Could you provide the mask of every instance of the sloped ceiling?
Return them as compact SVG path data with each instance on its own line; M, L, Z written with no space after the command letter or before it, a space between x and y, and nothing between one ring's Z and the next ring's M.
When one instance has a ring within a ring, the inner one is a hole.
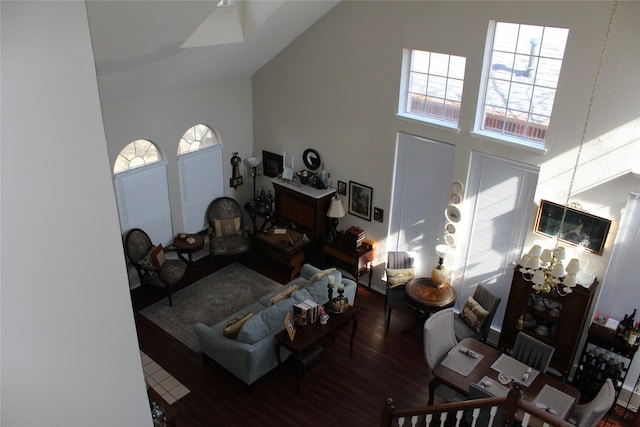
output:
M230 1L230 6L218 6L219 0L209 1L167 0L134 1L114 0L98 1L88 0L87 7L89 24L93 47L101 101L107 103L158 91L179 90L241 77L249 77L337 4L339 0L308 0L302 1L284 0L260 0Z

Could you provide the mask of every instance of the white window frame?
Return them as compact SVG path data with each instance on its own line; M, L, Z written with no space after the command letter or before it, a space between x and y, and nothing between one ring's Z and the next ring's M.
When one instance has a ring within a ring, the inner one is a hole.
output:
M406 119L413 120L443 128L450 130L459 131L459 115L457 121L453 121L440 119L435 116L426 114L422 115L409 111L407 106L410 101L411 83L411 76L414 71L412 66L413 52L423 52L432 55L438 55L447 56L449 61L446 73L438 73L430 69L429 72L415 74L422 74L426 76L427 81L434 78L445 80L446 84L445 92L443 96L443 103L454 100L460 103L459 114L461 110L464 84L464 78L465 70L462 71L462 78L455 76L450 67L452 57L457 58L461 58L464 62L466 69L466 57L456 55L427 51L423 51L416 49L403 49L402 68L399 99L397 116ZM456 81L461 83L459 99L451 95L449 84L447 83ZM425 95L429 92L425 89Z
M492 130L485 129L485 116L487 103L488 87L491 77L492 60L494 53L495 38L497 25L501 22L495 21L490 21L485 50L485 55L482 76L482 82L478 99L474 128L472 135L494 142L513 146L514 145L527 150L539 153L546 153L546 145L547 139L545 135L545 141L541 141L534 139L528 139ZM554 92L554 99L548 113L549 124L546 129L547 136L550 128L552 116L552 110L557 92L559 77L555 87L551 88ZM545 56L541 52L541 45L535 54L530 56L536 58L536 66L533 74L537 77L539 69L537 65L540 58ZM539 25L531 25L542 29L543 33L548 29L559 29L566 30L568 39L568 29ZM546 87L540 84L536 85L534 77L534 83L530 85L533 89ZM532 113L531 106L527 114L527 128L530 122L529 118ZM561 58L554 58L554 60L560 59L561 66L564 59L564 54L566 50L563 50ZM520 50L516 53L521 57L528 56ZM503 24L510 24L524 26L529 24L505 23ZM510 83L514 82L513 75Z

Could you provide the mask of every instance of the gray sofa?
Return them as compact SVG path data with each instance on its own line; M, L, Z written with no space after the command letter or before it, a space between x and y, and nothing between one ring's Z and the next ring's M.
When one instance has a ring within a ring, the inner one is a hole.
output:
M334 298L337 294L336 289L340 283L344 283L344 296L348 298L350 305L354 303L358 287L355 282L342 276L338 270L325 274L328 270L323 270L306 263L302 268L300 276L281 288L273 291L214 325L196 324L194 328L199 340L203 358L213 360L249 386L277 366L275 335L284 330L284 321L287 311L293 313L293 305L306 299L311 299L319 304L325 304L328 300L327 286L330 275L334 277ZM226 337L223 333L227 321L247 312L254 312L253 316L244 324L235 338ZM294 283L299 286L287 299L271 304L272 298ZM281 353L282 360L286 359L290 353L282 348ZM312 284L309 279L315 280Z

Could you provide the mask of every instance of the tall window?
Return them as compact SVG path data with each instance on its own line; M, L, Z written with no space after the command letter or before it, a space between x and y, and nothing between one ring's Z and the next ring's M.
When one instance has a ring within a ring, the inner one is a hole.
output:
M152 142L145 140L135 140L127 145L119 154L114 165L114 184L121 228L123 235L132 228L141 228L150 236L155 243L167 244L171 240L172 234L172 229L166 166L166 162L158 149Z
M205 213L210 202L216 198L224 195L223 176L222 147L220 139L215 131L206 125L198 124L188 129L183 135L178 143L178 165L183 225L181 231L192 233L198 232L206 228Z
M476 122L476 132L492 137L539 149L544 149L569 29L499 22L492 22L489 34L491 41L491 47L489 67L484 69L484 93L480 100Z
M454 128L458 125L462 97L466 58L452 55L425 51L404 49L403 70L399 109L398 114L402 116Z

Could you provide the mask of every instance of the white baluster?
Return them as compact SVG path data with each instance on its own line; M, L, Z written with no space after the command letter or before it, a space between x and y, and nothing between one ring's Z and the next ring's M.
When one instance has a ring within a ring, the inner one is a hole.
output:
M411 423L413 427L415 427L417 424L418 420L418 416L416 415L412 417Z
M440 421L441 421L440 426L443 427L445 426L445 424L448 414L447 412L443 412L442 414L441 412Z
M474 408L472 414L472 422L471 427L475 427L476 423L480 413L480 408Z
M401 427L404 425L405 418L403 417L399 417L398 420L398 426Z
M493 424L494 419L497 412L498 408L497 406L492 406L490 412L490 418L488 424L488 426L492 426Z
M529 424L530 414L527 412L525 412L523 417L522 424L524 426L528 426Z
M458 410L456 414L456 427L459 427L460 425L461 419L463 418L464 412L463 410Z
M428 427L430 426L432 419L432 414L427 414L425 420L425 426Z

